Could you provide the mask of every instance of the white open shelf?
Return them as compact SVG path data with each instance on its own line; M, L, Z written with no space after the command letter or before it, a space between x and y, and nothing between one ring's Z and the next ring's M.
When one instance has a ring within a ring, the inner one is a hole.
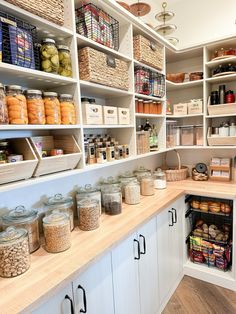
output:
M80 129L81 127L82 126L78 124L74 125L36 125L16 125L10 124L8 125L0 125L0 131L3 130L48 130L65 129L69 130L72 129Z
M208 68L212 69L218 66L218 65L227 63L236 62L236 56L228 58L224 58L217 60L206 62L206 64L205 64Z
M121 128L119 129L130 128L134 128L134 125L128 124L130 125L85 125L84 123L83 128L86 129L111 129L115 128L113 129L117 129Z
M158 102L158 101L160 102L165 101L165 98L160 98L146 95L142 94L135 93L135 97L138 98L150 100L154 100Z
M175 119L182 118L186 118L199 117L203 117L204 114L202 113L198 114L194 114L184 115L167 115L167 118Z
M227 75L224 75L216 77L212 77L204 79L206 80L206 82L211 83L217 83L226 82L235 81L236 79L236 74L231 74Z
M80 84L81 92L82 95L92 95L95 97L107 97L124 96L128 95L127 96L131 95L132 97L133 93L132 92L119 89L110 87L104 85L100 85L95 83L80 80Z
M236 116L236 112L235 114L227 114L213 115L206 115L206 118L213 118L228 117L232 117Z
M139 113L135 113L135 116L138 118L164 118L165 116L166 115L160 114L151 114Z
M176 83L166 80L167 91L170 91L183 89L195 87L204 85L203 84L203 80L199 80L186 82L180 83Z

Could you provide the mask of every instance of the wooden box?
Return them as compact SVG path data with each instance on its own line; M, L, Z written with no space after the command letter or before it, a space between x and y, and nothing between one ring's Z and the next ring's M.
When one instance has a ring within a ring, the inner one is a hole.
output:
M211 137L211 128L209 128L208 131L207 138L209 147L210 146L236 146L236 136L229 136L225 137L219 136L215 137Z
M208 114L211 115L215 115L232 114L236 114L236 103L223 104L217 105L210 105L208 102Z
M188 109L188 104L186 103L180 103L178 104L174 104L173 107L173 111L174 115L187 115Z
M103 106L103 116L104 124L112 125L117 124L118 124L118 120L117 107L109 106Z
M130 124L130 109L124 108L118 108L118 123L122 125L126 125Z
M30 144L29 140L25 138L20 138L16 139L13 139L9 140L14 151L14 153L23 155L23 161L16 162L12 163L0 164L0 184L8 183L11 182L30 178L33 174L36 167L38 163L38 161L33 149Z
M192 101L188 103L188 114L201 114L203 111L203 102L202 100L198 100L196 101Z
M156 43L153 42L141 35L136 35L133 39L134 59L159 70L163 69L164 56L163 47L155 42Z
M85 105L82 109L83 119L83 123L86 124L98 125L103 124L103 116L102 107L101 105L93 104L85 104Z
M39 161L39 162L35 171L34 174L35 177L47 174L58 172L75 168L79 162L82 155L80 148L75 139L73 135L56 135L52 136L45 136L31 137L30 140L31 143ZM42 157L41 151L38 148L37 143L42 142L42 150L49 151L54 148L59 149L63 149L65 155Z
M229 157L229 163L226 165L210 165L210 179L216 181L220 181L225 182L230 181L231 177L231 161Z
M79 71L80 79L83 80L92 82L124 90L129 90L129 76L128 72L129 68L128 62L118 59L89 47L86 47L79 50Z

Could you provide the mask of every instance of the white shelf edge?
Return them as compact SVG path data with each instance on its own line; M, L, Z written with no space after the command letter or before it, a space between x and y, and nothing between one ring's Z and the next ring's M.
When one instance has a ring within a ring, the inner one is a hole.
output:
M209 68L213 68L218 65L221 64L227 63L229 62L236 61L236 56L228 58L218 60L210 61L206 62L205 65Z
M120 129L125 128L134 128L134 125L130 124L126 125L103 125L105 124L101 125L85 125L85 123L82 127L84 128L82 129L95 129L110 128L110 129L113 128L117 128L115 129L122 128Z
M139 66L144 67L152 71L160 74L164 74L163 71L164 70L159 70L143 63L139 61L138 62L135 58L134 60L133 58L134 64Z
M202 113L200 114L196 114L182 115L168 115L165 117L170 118L176 118L174 119L179 118L185 118L196 117L200 117L205 115Z
M135 93L135 97L140 98L152 100L154 100L158 102L162 102L166 100L166 98L160 98L152 96L145 95L141 94Z
M88 88L100 90L106 92L106 91L111 92L113 92L117 94L132 96L133 94L133 92L124 90L111 87L105 85L101 85L96 83L91 82L82 80L79 80L81 88L85 87Z
M181 83L175 83L168 80L166 80L166 84L167 88L167 91L169 86L169 90L179 89L183 88L183 89L188 87L191 88L189 87L199 86L203 84L204 80L205 79L201 79L201 80L190 81Z
M162 114L151 114L139 113L135 113L135 115L138 119L138 117L143 118L141 117L146 118L163 118L166 116Z
M236 112L235 114L227 114L213 115L206 115L205 118L214 118L227 117L231 117L236 116Z
M216 77L212 77L208 78L205 79L206 82L214 82L227 81L236 80L236 74L230 74L228 75L224 75Z
M80 124L72 125L35 125L14 125L8 124L10 125L0 125L0 131L5 130L43 130L49 130L66 129L80 129L81 127L81 125Z

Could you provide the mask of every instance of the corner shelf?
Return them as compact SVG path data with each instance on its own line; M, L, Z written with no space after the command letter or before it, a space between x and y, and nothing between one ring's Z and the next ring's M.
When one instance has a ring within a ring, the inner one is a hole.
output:
M218 65L231 62L236 62L236 56L233 56L233 57L221 59L217 60L211 61L206 62L205 65L210 69L211 69L217 66Z
M204 80L208 83L213 83L211 84L216 83L224 82L235 81L236 79L236 74L231 74L227 75L224 75L216 77L213 77L207 78Z
M184 89L195 87L202 86L204 80L199 80L186 82L180 83L175 83L168 80L166 80L167 91L170 91Z

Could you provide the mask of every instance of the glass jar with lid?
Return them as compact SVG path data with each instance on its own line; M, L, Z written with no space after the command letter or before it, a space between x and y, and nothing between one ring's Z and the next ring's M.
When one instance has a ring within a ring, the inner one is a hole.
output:
M70 220L68 214L65 213L58 210L53 210L51 214L48 215L43 218L43 228L45 240L45 247L48 252L53 253L58 253L66 250L70 248L71 244L71 239Z
M28 114L29 124L37 124L44 125L46 122L44 104L44 102L42 98L42 92L39 90L27 90L26 93L27 102L27 106Z
M57 124L55 125L61 124L61 116L60 103L58 99L58 94L54 92L44 92L43 94L44 98L44 102L46 119L46 124Z
M101 215L101 190L98 188L91 186L93 185L88 184L83 187L85 188L80 187L77 192L76 196L77 204L77 209L78 207L78 202L82 200L83 199L88 198L97 200L99 205L99 211Z
M120 181L111 176L106 179L102 180L100 183L101 194L102 200L102 206L104 206L103 197L103 195L106 189L110 187L113 188L120 188Z
M53 73L57 74L59 69L59 58L58 51L55 44L55 40L54 40L50 38L47 38L43 39L40 52L41 60L41 70L49 73Z
M85 198L77 202L77 206L79 221L79 227L81 230L88 231L96 229L100 226L100 211L99 202L95 199L87 198Z
M154 188L157 189L165 189L166 187L166 175L164 171L161 171L163 170L159 168L153 173L154 183Z
M141 195L145 196L149 196L154 195L155 191L154 190L154 181L153 177L147 174L148 175L144 175L141 180Z
M125 185L125 203L130 205L134 205L140 203L140 184L136 181L137 182L133 181Z
M0 85L0 124L8 124L9 122L7 107L6 100L6 96L4 86L1 82Z
M60 100L61 118L61 123L64 125L75 125L76 123L76 114L75 107L73 99L73 96L70 94L61 94L59 100Z
M8 112L9 122L11 124L28 124L28 118L27 105L26 98L23 93L22 91L22 87L17 85L10 85L6 86L6 100Z
M35 251L40 247L39 236L39 230L38 213L36 210L32 209L27 209L23 206L21 205L19 206L18 206L14 209L10 211L6 215L2 216L2 228L5 229L10 226L14 226L18 228L22 228L26 229L28 233L29 243L29 247L30 253L34 252Z
M60 45L57 46L59 58L59 68L58 73L63 76L68 77L72 77L72 70L71 55L70 50L68 46Z
M53 212L51 211L57 210L63 212L69 216L70 222L71 232L74 228L74 213L73 211L74 205L72 197L65 197L61 194L56 194L52 197L48 198L48 199L45 203L47 210L46 215L49 215Z
M128 171L126 171L126 172L119 176L120 184L122 193L122 197L125 198L125 187L128 183L133 182L137 182L137 177L135 175Z
M109 186L111 187L106 187L106 188L103 193L103 204L105 209L105 213L109 215L116 215L121 213L122 211L122 196L120 187L113 187Z
M0 140L0 164L4 164L7 163L8 157L10 154L9 142L6 140Z
M141 182L142 177L145 176L151 176L151 170L144 168L146 167L140 166L138 169L133 172L135 176L136 176L138 181Z
M23 228L8 227L6 230L0 233L0 255L1 259L0 266L0 276L2 277L9 278L18 276L22 274L28 270L30 266L30 257L28 237L27 230Z

